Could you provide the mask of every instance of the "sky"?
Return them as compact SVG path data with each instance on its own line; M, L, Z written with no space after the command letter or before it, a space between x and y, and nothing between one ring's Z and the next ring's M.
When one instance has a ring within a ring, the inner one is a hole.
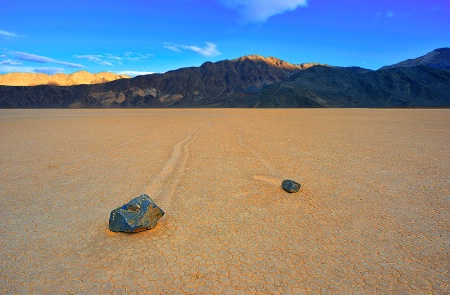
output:
M60 73L71 73L82 70L94 73L105 71L135 76L141 74L160 73L184 67L199 66L205 62L232 59L251 54L276 57L291 63L317 62L337 66L357 66L375 70L381 67L423 55L437 48L450 47L450 1L446 0L233 0L16 0L0 0L0 74L13 72Z

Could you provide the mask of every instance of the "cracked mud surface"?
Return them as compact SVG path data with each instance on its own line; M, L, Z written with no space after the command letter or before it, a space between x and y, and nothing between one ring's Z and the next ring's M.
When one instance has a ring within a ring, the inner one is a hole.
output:
M142 110L0 110L0 223L0 294L450 294L449 262L450 164L449 160L450 110L301 110L228 110L216 109ZM109 211L145 192L167 213L153 230L135 234L113 233L108 230ZM282 179L294 179L303 185L298 193L288 194L281 189Z

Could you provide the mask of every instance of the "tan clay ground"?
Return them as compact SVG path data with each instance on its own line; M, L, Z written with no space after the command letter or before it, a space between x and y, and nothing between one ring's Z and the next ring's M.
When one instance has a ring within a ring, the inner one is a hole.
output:
M145 110L0 110L0 222L0 294L439 294L449 294L450 130L450 110L360 110L324 109L256 110ZM109 211L143 193L149 194L167 212L155 229L137 234L112 233L108 229ZM302 189L297 194L288 194L279 187L283 178L302 182Z

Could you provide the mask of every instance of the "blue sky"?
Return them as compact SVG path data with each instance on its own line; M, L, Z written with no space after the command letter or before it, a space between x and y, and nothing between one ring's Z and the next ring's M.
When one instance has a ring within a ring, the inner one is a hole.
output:
M272 0L63 0L15 0L0 0L0 73L17 72L70 73L81 70L96 72L106 71L133 75L154 72L163 72L181 67L200 66L203 62L231 59L250 54L277 57L292 63L319 62L337 66L357 66L372 69L422 55L436 48L450 47L450 1L442 0L417 1L413 0Z

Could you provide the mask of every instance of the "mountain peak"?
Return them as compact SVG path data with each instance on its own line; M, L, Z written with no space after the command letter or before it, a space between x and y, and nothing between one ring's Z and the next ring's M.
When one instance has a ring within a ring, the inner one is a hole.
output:
M269 57L265 57L261 55L256 54L252 54L250 55L246 55L232 60L232 61L237 62L241 62L249 60L251 61L260 62L264 62L268 64L280 66L281 65L287 65L287 64L291 65L291 64L278 58L270 56Z
M400 67L407 67L424 66L439 69L450 69L450 48L446 47L447 48L442 48L436 49L422 56L413 59L409 59L389 66L385 66L381 68L383 70Z
M258 54L251 54L249 55L245 55L234 59L231 61L240 61L251 60L256 61L265 60L267 59L263 56Z
M256 54L252 54L250 55L246 55L232 60L232 62L242 62L246 61L263 62L271 66L284 69L285 70L293 71L304 70L313 66L320 65L320 63L311 63L293 64L272 56L266 57Z

